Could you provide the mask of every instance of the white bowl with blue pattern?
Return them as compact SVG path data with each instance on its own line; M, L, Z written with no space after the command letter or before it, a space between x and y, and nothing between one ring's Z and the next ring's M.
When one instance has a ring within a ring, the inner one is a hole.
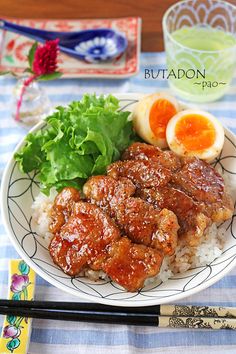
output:
M13 244L20 256L44 279L61 290L87 300L110 305L136 307L169 303L173 303L188 296L192 295L210 286L227 274L236 264L236 232L235 215L220 226L225 232L225 244L222 254L206 265L193 268L182 274L177 274L165 282L155 281L136 292L130 293L117 284L109 280L92 281L85 277L72 277L63 273L61 269L53 263L48 250L46 241L38 236L32 224L32 204L39 191L39 186L36 173L26 174L21 173L12 155L4 173L2 182L1 209L4 223ZM236 136L225 128L225 142L222 152L215 162L215 166L220 166L229 180L232 188L232 195L234 202L236 198ZM140 98L141 94L120 94L115 96L120 100L121 109L132 111ZM44 122L41 122L31 130L35 132L43 126ZM16 147L15 154L24 144L24 140Z

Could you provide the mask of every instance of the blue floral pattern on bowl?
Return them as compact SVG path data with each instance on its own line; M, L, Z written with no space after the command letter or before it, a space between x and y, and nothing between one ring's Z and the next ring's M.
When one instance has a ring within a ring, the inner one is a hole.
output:
M105 61L111 60L116 57L117 57L125 51L127 47L127 41L125 37L118 33L111 30L102 30L104 33L101 32L99 36L97 31L94 31L94 36L90 36L90 38L85 40L81 40L79 44L75 46L75 50L79 56L88 62L92 62Z

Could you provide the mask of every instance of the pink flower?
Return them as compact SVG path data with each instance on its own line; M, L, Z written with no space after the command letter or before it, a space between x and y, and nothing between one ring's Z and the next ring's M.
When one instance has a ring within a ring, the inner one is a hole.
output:
M57 56L59 49L58 42L59 44L59 38L54 40L48 41L43 45L39 45L36 43L32 46L29 55L29 62L30 66L29 68L32 75L25 80L21 90L20 96L17 102L16 113L15 119L18 121L20 120L20 109L22 104L23 96L27 87L35 80L39 80L41 79L46 80L55 79L55 77L61 76L61 72L57 72ZM55 74L50 76L49 74Z
M12 325L8 325L4 327L3 332L3 337L6 338L14 338L19 337L20 333L21 335L21 330L18 328Z
M25 289L28 285L29 283L29 279L28 275L23 275L13 274L11 280L11 288L10 288L12 292L16 293L20 292Z
M33 63L33 71L36 76L53 73L57 70L57 56L59 49L58 45L59 39L55 39L55 40L48 41L43 45L39 45L36 50L35 53Z

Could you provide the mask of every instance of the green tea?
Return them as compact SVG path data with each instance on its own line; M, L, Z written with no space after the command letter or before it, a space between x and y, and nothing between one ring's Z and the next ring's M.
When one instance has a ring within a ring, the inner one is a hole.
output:
M195 72L199 71L204 74L198 78L196 74L194 78L184 77L180 79L171 77L170 82L171 86L182 96L197 101L209 100L209 94L212 100L216 99L222 95L227 89L232 78L236 63L236 39L233 34L209 27L194 26L196 27L184 27L171 33L172 40L168 39L166 48L167 56L167 62L168 70L174 70L175 73L179 70L190 71Z
M184 46L193 49L203 51L216 51L225 49L233 47L236 43L236 38L230 33L215 29L211 27L204 27L197 26L193 27L184 27L172 33L173 39Z

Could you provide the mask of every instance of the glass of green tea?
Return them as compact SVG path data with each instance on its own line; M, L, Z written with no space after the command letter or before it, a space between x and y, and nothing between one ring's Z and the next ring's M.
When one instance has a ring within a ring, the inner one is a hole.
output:
M167 77L170 85L176 94L185 99L197 102L208 102L216 100L223 96L229 87L236 65L236 6L224 1L216 0L187 0L178 2L167 10L163 19L163 27L165 47L167 59Z

